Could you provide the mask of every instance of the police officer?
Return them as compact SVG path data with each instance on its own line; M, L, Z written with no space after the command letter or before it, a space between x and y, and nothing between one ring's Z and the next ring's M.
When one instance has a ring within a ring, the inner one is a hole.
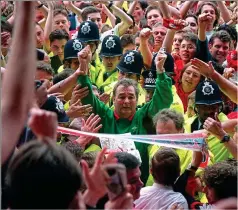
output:
M145 89L146 93L145 100L146 103L150 101L151 100L154 93L154 91L156 87L156 77L157 79L156 71L152 70L146 70L142 72L143 81L143 85L141 86Z
M190 118L186 121L185 130L189 133L193 132L197 130L203 129L203 125L206 119L210 117L216 120L218 119L222 122L228 119L226 115L222 113L223 107L223 102L221 96L221 92L218 86L215 82L209 80L205 80L198 85L196 89L195 100L195 105L194 110L196 115ZM221 144L219 139L212 135L207 138L208 147L210 151L214 156L212 162L216 162L228 159L231 155L225 147Z
M120 80L124 78L127 78L135 80L138 84L139 94L138 101L137 105L141 106L145 101L145 91L141 86L139 82L140 80L141 73L144 67L143 59L142 55L139 52L131 50L129 51L128 51L122 56L120 61L118 65L117 66L118 72L119 70L118 76L118 80ZM104 88L106 93L111 93L113 89L113 88L117 81Z
M58 69L58 73L62 72L65 68L70 68L74 70L77 70L79 66L78 56L78 52L80 52L83 48L83 43L77 39L71 39L70 41L69 39L65 45L64 50L64 56L63 65Z
M105 87L113 82L117 81L118 77L118 73L117 68L116 68L121 58L122 54L122 48L121 44L120 39L118 36L114 35L107 35L103 40L101 50L99 54L99 55L102 60L103 67L100 71L97 80L96 84L103 92Z
M102 64L98 55L97 52L96 52L100 42L100 38L98 26L93 22L91 21L85 21L80 24L78 31L77 39L78 39L85 45L83 46L89 45L91 49L92 55L92 59L90 69L90 78L93 84L95 84L99 73L100 69L102 69Z

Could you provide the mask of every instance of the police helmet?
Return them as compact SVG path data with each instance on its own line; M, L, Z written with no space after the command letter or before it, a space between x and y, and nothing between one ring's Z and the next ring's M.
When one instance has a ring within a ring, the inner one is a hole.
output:
M111 57L117 56L121 56L122 54L122 49L121 42L119 37L115 35L109 35L105 37L102 42L102 48L101 46L100 56Z
M81 23L79 27L78 32L77 38L82 42L87 42L85 43L89 42L98 41L100 40L99 34L99 30L98 27L94 22L90 21L85 21Z
M206 80L199 83L196 89L195 100L195 104L198 105L207 105L222 104L221 92L218 86L215 82L208 80Z
M141 75L142 68L144 68L143 59L142 55L138 52L133 50L129 50L131 51L128 51L124 54L123 55L118 65L117 64L117 69L125 73L131 73L139 75Z

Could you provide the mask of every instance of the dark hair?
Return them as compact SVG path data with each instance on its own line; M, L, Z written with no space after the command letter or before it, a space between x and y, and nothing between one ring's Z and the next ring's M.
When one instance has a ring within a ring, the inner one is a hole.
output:
M139 3L141 8L142 8L143 11L145 11L148 6L148 3L144 0L139 0L138 3Z
M50 139L44 139L40 141L38 140L29 142L22 146L11 161L7 173L7 182L9 197L9 207L12 209L67 209L69 206L80 187L83 182L80 168L77 162L67 150L62 147L58 146Z
M203 179L206 185L214 190L216 198L220 200L220 199L224 199L230 197L237 197L237 160L235 160L231 162L230 160L226 160L226 161L219 162L214 164L215 165L208 166L206 167L204 172Z
M216 5L212 2L202 2L204 3L200 3L202 4L198 7L196 16L198 17L202 12L202 9L204 5L209 5L213 7L215 11L216 17L216 19L213 26L214 27L217 25L220 17L220 13Z
M75 158L78 162L81 160L83 153L84 150L83 149L76 141L66 141L68 142L64 142L60 145L62 146L68 150Z
M82 15L82 20L85 21L89 20L88 19L88 15L92 13L100 13L100 10L93 6L87 6L89 7L85 7L82 12L81 17Z
M158 6L151 5L149 6L148 6L145 12L145 16L146 20L147 18L148 13L152 10L157 10L159 12L160 16L162 16L161 13L161 12Z
M138 159L133 155L129 153L125 152L119 152L115 153L115 155L116 159L117 157L118 163L119 163L123 164L126 168L128 170L134 169L140 166L140 163Z
M134 81L134 80L126 78L124 78L122 79L116 83L113 89L113 95L115 98L116 94L117 88L121 85L125 87L133 86L135 90L136 98L138 101L139 92L138 85L137 87L137 82Z
M64 39L68 41L69 39L69 34L64 30L57 29L53 31L52 31L49 36L50 43L51 43L55 40L60 40Z
M196 15L192 14L187 14L189 15L185 15L187 16L183 19L189 18L187 17L191 17L194 18L197 24L198 24L198 19Z
M184 125L184 118L182 114L172 109L171 109L167 108L169 109L164 109L157 113L153 118L154 125L156 126L158 121L165 122L169 122L167 121L172 120L174 123L177 130L179 130L183 129Z
M89 151L91 152L87 152L82 155L82 160L85 160L87 163L90 169L91 168L94 166L96 158L99 152L100 151Z
M221 31L218 31L212 34L212 35L209 41L209 44L213 45L215 38L217 38L221 40L223 42L229 42L229 43L231 42L231 38L229 34L227 34L229 33L223 30L219 30Z
M188 32L189 33L184 33L183 36L183 40L190 41L194 43L196 46L197 39L198 41L198 36L196 34Z
M180 160L178 154L173 150L175 149L165 147L161 147L155 154L152 159L151 162L152 175L155 181L156 182L163 185L170 186L174 184L180 173Z
M191 62L187 62L189 63L185 64L183 69L181 70L178 82L178 84L181 84L182 82L182 78L183 74L189 66L190 68L191 66ZM200 79L199 83L203 81L205 78L201 73L200 75Z
M53 80L53 84L57 84L59 82L65 79L71 75L75 72L73 69L67 68L65 69L61 72L58 74L54 76Z
M37 70L40 70L46 72L48 74L52 75L53 77L54 73L54 72L50 64L46 63L43 61L38 61L37 64Z
M54 17L61 14L62 15L66 17L68 21L68 14L66 10L61 8L58 9L55 9L53 13L53 17Z
M135 44L135 40L133 35L131 34L125 34L121 37L120 41L121 41L122 48L124 48L130 44Z
M237 40L238 34L235 27L231 25L224 24L220 26L219 27L217 30L218 31L224 30L225 31L229 34L232 40L236 42L234 43L237 43ZM235 48L237 47L235 46L234 46Z

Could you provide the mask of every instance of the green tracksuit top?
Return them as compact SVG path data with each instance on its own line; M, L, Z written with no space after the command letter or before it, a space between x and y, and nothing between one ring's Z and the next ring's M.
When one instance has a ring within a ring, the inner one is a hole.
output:
M78 83L83 87L89 87L89 93L86 97L82 99L82 104L91 104L93 108L93 113L100 115L102 127L99 133L118 134L130 133L133 134L147 134L147 132L144 125L146 124L145 118L151 119L161 110L165 108L169 108L173 101L172 88L172 82L170 78L164 73L160 74L157 74L156 89L153 96L151 101L145 104L142 108L137 111L131 120L127 119L115 119L114 111L107 106L102 102L93 94L90 80L88 76L78 76ZM149 173L149 153L148 149L151 148L151 145L140 143L135 142L136 147L139 151L142 159L141 170L142 175L141 178L144 183L146 183Z

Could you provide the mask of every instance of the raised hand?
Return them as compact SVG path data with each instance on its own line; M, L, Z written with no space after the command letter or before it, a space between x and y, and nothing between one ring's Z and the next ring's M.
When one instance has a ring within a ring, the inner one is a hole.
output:
M226 133L223 129L220 121L218 118L218 114L216 112L215 116L215 120L209 117L208 117L204 123L203 127L209 132L215 136L220 139L225 135L226 135Z
M163 26L165 26L167 28L175 30L182 30L183 28L187 26L187 22L185 20L179 19L168 19L164 18L163 21Z
M72 1L63 1L63 3L67 8L72 6L73 5Z
M78 59L80 64L78 70L75 72L79 75L88 75L89 73L89 65L91 61L92 57L92 55L91 50L89 45L88 44L85 48L78 53Z
M235 70L234 68L225 68L223 74L223 76L227 79L228 79L234 76Z
M73 104L79 100L80 100L87 96L89 92L88 87L81 88L81 85L79 84L77 85L76 85L72 93L72 98L71 96L70 104Z
M143 41L148 40L150 37L152 33L152 31L148 28L143 28L140 33L140 40Z
M52 1L46 1L47 3L48 8L51 10L53 10L55 6L56 2Z
M64 101L64 95L61 93L51 93L53 94L48 94L48 96L54 96L60 99L60 101Z
M167 55L164 53L162 53L158 52L156 57L155 60L156 69L159 74L163 73L164 72L165 72L164 68L164 64L167 58Z
M200 72L203 76L210 78L211 78L213 74L215 71L214 67L213 66L211 60L208 64L196 58L195 59L191 59L191 61L193 68Z
M133 209L133 197L129 192L128 188L127 190L115 199L111 201L109 201L105 204L105 208L106 210L123 209Z
M84 200L87 205L92 206L96 205L98 200L104 196L107 192L107 184L109 180L110 182L110 178L106 172L103 168L103 162L107 163L108 164L117 162L117 160L114 156L114 154L109 154L106 159L105 162L104 160L104 156L106 152L107 148L103 148L102 150L97 157L94 166L89 172L89 168L87 162L83 160L81 162L81 167L82 165L84 179L86 183L87 189L83 196Z
M69 117L72 118L84 117L89 115L92 110L92 106L90 104L86 105L82 105L80 100L79 100L74 103L70 105L69 110L66 112Z
M99 96L99 100L106 104L110 101L110 94L104 93Z
M198 23L199 27L204 27L204 28L211 23L213 18L212 17L210 14L203 13L199 15L198 19Z
M102 128L102 124L98 125L101 119L99 116L92 113L86 121L86 123L84 119L82 119L82 124L81 131L87 132L96 133ZM95 137L91 136L80 136L76 141L83 147L84 147Z
M56 141L57 133L57 125L58 127L57 115L53 112L46 111L41 109L32 108L30 111L30 117L28 123L28 125L36 136L40 139L47 137L52 139Z

